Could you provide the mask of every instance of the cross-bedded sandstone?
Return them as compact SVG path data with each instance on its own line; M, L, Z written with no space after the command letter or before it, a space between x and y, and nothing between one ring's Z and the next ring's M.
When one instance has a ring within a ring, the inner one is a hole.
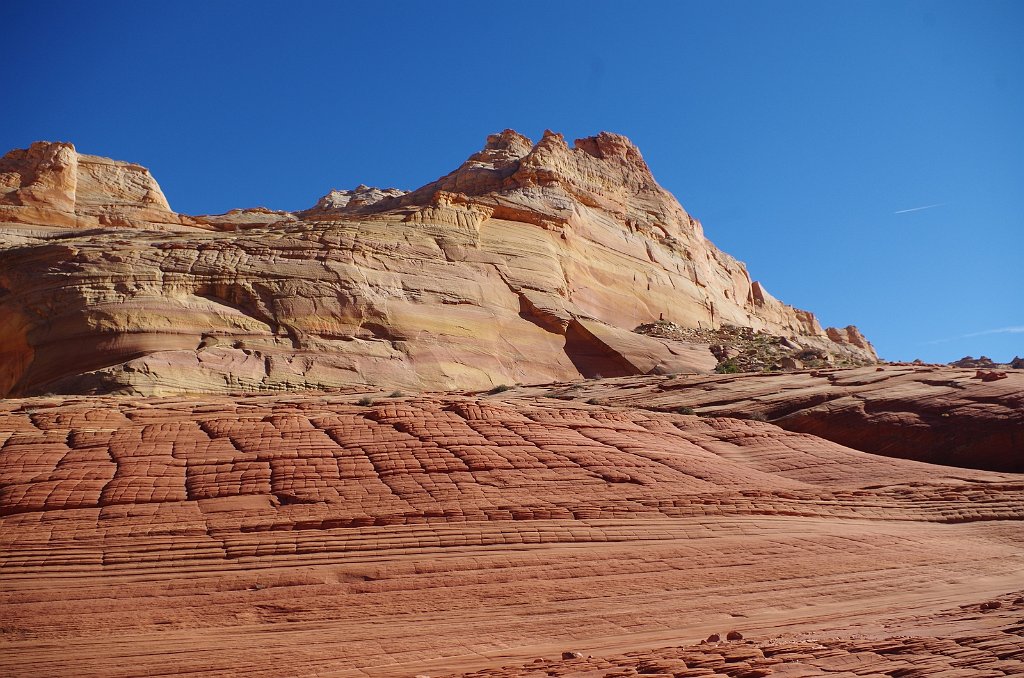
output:
M504 665L571 647L613 658L595 669L619 666L618 654L646 647L672 647L735 628L754 635L872 629L887 615L916 620L940 609L1020 589L1024 478L873 456L764 423L542 400L531 404L476 397L394 398L359 407L353 395L307 395L267 397L27 399L0 403L0 602L5 610L0 671L18 676L181 674L393 676Z
M1024 469L1024 374L1010 369L998 380L981 379L977 370L926 366L890 366L849 369L804 370L800 372L723 375L644 376L518 388L495 396L500 399L548 397L612 405L769 421L785 429L814 435L864 452L962 467L1019 472Z
M413 192L364 187L330 193L309 210L290 214L262 208L191 218L172 212L151 174L139 166L76 153L72 145L39 143L0 158L0 395L79 393L163 394L197 392L277 392L358 384L415 389L476 388L584 377L712 371L717 361L705 345L637 335L631 329L662 316L691 327L731 323L805 338L866 360L876 359L869 343L849 343L849 333L826 333L811 314L782 304L750 278L744 265L719 250L704 235L702 225L656 182L637 148L622 136L604 133L569 144L553 132L535 143L509 130L497 135L455 171Z

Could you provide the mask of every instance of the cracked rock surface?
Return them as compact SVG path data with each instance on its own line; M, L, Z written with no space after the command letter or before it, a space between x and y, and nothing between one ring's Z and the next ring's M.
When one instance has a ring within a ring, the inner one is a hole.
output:
M0 674L24 676L248 675L408 676L489 671L496 675L829 675L937 675L1011 675L1021 668L1017 593L1024 564L1024 475L950 468L872 455L758 421L690 416L630 407L605 407L545 398L505 403L496 396L395 397L357 406L355 393L146 399L122 397L42 398L0 401L0 579ZM752 640L694 647L698 639L734 630ZM580 659L558 660L564 651L580 651Z

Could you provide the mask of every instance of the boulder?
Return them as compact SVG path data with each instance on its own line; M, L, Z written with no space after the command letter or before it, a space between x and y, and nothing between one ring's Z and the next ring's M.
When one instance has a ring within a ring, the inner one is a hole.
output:
M781 369L786 370L798 370L803 368L803 363L799 360L795 358L791 357L783 357L780 361Z

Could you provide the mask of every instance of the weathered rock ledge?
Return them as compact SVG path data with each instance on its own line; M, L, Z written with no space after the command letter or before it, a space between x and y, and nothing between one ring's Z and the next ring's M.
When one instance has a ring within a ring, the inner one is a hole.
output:
M957 467L1024 472L1024 373L1012 370L998 373L994 379L985 371L934 366L886 366L849 369L824 369L752 374L645 376L515 388L490 396L505 400L544 397L713 417L722 416L770 422L789 431L810 434L863 452Z

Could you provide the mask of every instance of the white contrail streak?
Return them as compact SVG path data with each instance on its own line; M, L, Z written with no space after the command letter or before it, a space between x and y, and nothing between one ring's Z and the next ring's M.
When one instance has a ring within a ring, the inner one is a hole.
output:
M1013 326L987 330L961 335L956 337L934 340L925 343L932 344L942 343L964 339L996 334L1019 334L1024 333L1024 326Z
M944 203L937 203L939 204L934 204L911 208L894 211L893 214L900 214L919 211L933 208L943 206L946 204Z

